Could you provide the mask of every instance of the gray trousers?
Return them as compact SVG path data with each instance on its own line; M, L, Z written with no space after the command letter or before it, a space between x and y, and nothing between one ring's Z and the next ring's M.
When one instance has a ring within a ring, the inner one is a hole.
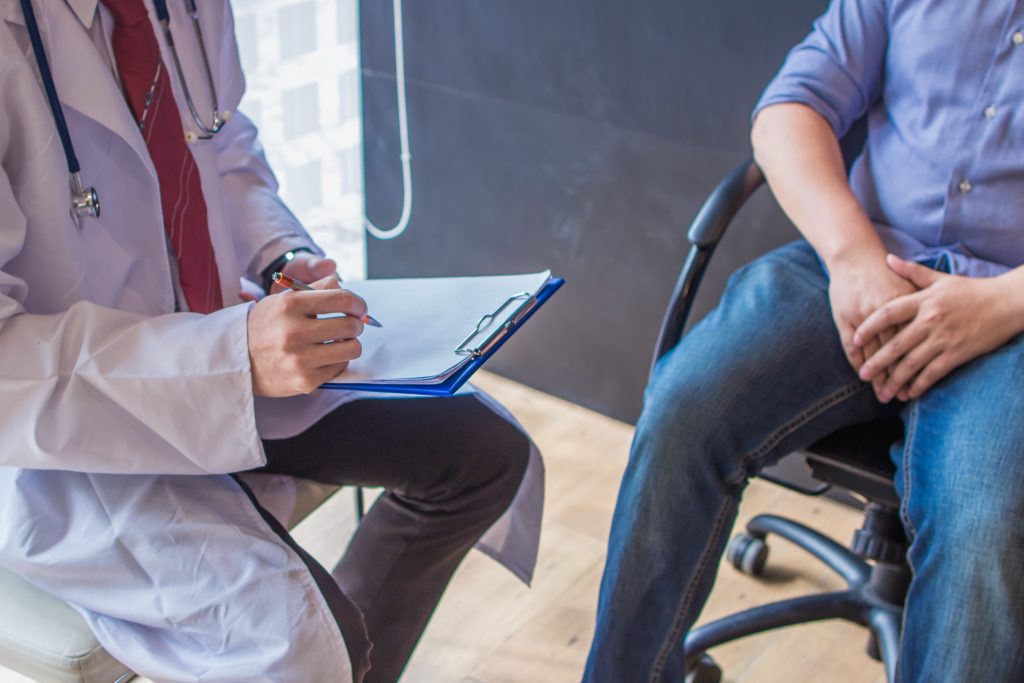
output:
M360 400L340 407L300 435L288 439L263 441L268 464L260 471L285 474L336 485L349 484L384 487L386 491L366 514L344 555L331 574L309 557L271 517L268 522L304 560L334 613L348 645L356 683L391 683L397 681L459 562L482 535L506 510L517 493L528 463L530 446L527 436L472 395L451 398ZM310 672L310 680L329 681L329 672Z

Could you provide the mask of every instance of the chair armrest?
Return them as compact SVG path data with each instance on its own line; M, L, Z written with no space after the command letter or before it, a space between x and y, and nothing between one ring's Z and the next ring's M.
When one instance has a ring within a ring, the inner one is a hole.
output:
M703 248L714 248L720 241L729 225L750 196L764 183L764 176L754 161L750 159L739 165L719 183L701 207L688 232L688 238L693 245Z
M651 367L652 375L657 361L677 344L681 338L700 283L714 250L724 235L726 230L746 201L764 182L763 174L751 158L736 167L714 190L702 206L688 231L688 238L692 245L678 279L663 320Z

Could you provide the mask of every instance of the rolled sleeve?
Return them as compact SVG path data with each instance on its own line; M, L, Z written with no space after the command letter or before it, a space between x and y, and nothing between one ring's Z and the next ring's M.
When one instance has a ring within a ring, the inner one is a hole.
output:
M828 121L840 139L881 94L884 78L884 67L889 35L888 24L889 0L833 0L824 14L815 21L811 33L789 53L781 69L763 93L753 112L752 121L765 107L785 103L800 103L811 107Z

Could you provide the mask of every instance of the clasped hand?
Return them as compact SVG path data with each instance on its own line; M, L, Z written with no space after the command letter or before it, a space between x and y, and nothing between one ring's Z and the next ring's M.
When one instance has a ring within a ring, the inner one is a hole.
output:
M917 398L956 368L1005 344L1017 333L1004 284L999 278L974 278L949 275L889 254L885 260L891 273L903 280L911 290L888 300L863 319L852 334L852 352L855 358L859 350L863 362L853 364L862 380L872 382L877 397L883 404L895 398L905 401Z

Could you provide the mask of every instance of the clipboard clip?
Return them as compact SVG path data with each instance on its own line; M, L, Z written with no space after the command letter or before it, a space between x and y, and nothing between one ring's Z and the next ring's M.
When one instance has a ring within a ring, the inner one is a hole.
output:
M522 313L536 297L529 292L522 292L511 296L494 311L481 316L474 330L454 349L457 355L476 358L484 355L503 334L518 323ZM486 330L502 313L517 302L522 302L507 320L496 328L475 348L469 348L469 344Z

